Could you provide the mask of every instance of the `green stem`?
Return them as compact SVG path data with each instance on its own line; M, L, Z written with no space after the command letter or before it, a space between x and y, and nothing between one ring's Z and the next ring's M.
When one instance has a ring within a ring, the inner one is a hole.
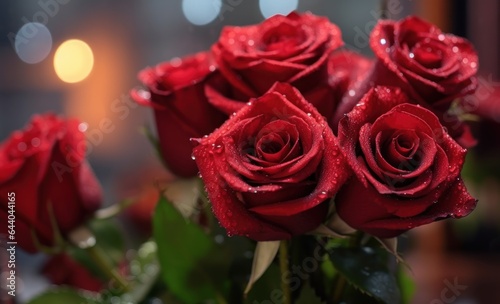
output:
M346 280L344 276L342 274L338 273L334 291L333 294L333 298L332 296L333 302L331 303L340 303L341 298L344 292L344 289L346 284Z
M288 244L286 240L282 240L280 243L279 252L280 257L279 258L281 277L282 278L283 278L288 271L289 271L288 248ZM281 283L281 287L283 294L283 304L290 304L292 303L291 296L291 291L290 286L286 281L282 279Z
M102 251L98 246L92 246L86 249L89 255L94 262L98 267L103 274L110 280L115 281L119 285L123 292L129 292L129 287L126 281L113 267L109 262L107 258Z

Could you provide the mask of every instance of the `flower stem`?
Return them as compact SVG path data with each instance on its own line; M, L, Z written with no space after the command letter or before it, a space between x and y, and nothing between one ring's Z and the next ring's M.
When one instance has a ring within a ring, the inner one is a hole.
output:
M282 279L285 275L285 273L289 271L288 248L288 244L286 240L282 240L280 243L279 252L280 257L279 257L281 277ZM283 294L283 304L290 304L292 303L291 296L291 291L290 286L285 280L281 279L281 287Z
M343 294L346 283L346 279L345 278L342 274L338 273L334 291L333 294L333 298L332 296L333 302L331 303L340 303L341 298Z
M98 267L100 270L108 279L116 282L124 293L129 291L129 287L126 281L113 267L108 260L102 251L99 247L94 245L85 249L93 261Z

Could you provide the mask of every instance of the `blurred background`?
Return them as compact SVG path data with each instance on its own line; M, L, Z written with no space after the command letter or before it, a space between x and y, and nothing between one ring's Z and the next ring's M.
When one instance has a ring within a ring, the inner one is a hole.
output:
M137 106L128 96L129 90L139 84L135 74L144 67L209 48L217 39L224 25L246 25L258 23L276 13L285 14L293 10L308 11L327 17L341 28L346 47L368 55L372 54L368 45L369 34L381 14L395 20L414 13L438 25L443 31L466 37L475 45L480 58L479 91L471 100L474 104L473 112L484 115L485 119L473 123L474 132L481 142L471 152L464 173L469 189L480 201L477 210L469 218L458 221L445 221L424 227L403 238L402 247L414 273L409 275L415 279L414 303L500 303L500 184L500 103L489 101L500 95L499 77L500 69L500 3L495 0L389 0L384 12L377 0L336 0L332 1L310 0L180 0L176 1L154 0L141 1L97 0L46 0L30 1L4 0L0 3L0 142L14 130L21 128L33 114L50 111L69 117L76 117L84 122L89 143L88 157L106 192L106 205L145 190L144 186L165 175L148 141L140 131L142 126L152 125L152 114L149 109ZM21 303L47 286L48 282L35 275L46 256L29 257L21 253L23 284L19 287ZM144 206L146 218L151 207Z

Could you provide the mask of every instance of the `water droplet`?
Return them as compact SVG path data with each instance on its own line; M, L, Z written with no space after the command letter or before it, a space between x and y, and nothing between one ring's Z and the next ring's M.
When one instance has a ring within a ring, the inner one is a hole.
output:
M475 62L471 62L470 65L471 68L476 68L477 67L477 63Z
M384 45L387 43L386 39L382 38L381 40L380 38L380 42L383 46Z
M409 57L413 59L415 55L413 55L415 54L410 52L408 55Z
M307 113L307 116L311 117L313 115L311 113Z
M233 111L232 116L235 116L236 114L236 112L234 112Z
M250 102L247 102L248 107L249 106L253 105L252 104L251 100Z
M233 44L235 43L235 40L231 38L228 40L228 43L232 45Z
M194 160L197 158L193 155L191 155L191 159Z
M170 60L170 62L171 66L175 67L179 67L182 63L182 59L178 57L175 57Z
M251 39L247 41L247 43L249 46L253 46L255 44L254 40Z
M445 35L443 34L439 34L438 37L439 42L440 41L444 41L445 39Z
M78 126L78 130L81 132L85 132L88 128L88 124L84 122L80 123Z
M453 46L452 49L452 50L454 53L458 53L459 52L459 48L457 46Z
M219 234L215 236L214 239L217 244L220 244L224 242L224 236Z
M468 58L463 58L462 61L465 65L466 64L469 62Z
M355 95L355 90L351 90L353 89L349 90L348 94L350 95L348 96L352 96L351 97Z
M22 142L20 142L17 147L19 151L23 152L24 151L28 148L27 147L26 143Z
M40 139L36 137L35 137L31 139L31 145L34 147L38 147L40 144Z

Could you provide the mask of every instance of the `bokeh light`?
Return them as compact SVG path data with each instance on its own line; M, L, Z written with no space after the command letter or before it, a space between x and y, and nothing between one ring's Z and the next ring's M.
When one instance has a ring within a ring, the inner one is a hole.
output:
M205 25L211 22L219 15L221 8L222 4L222 0L182 0L182 9L185 16L188 21L193 24L198 26Z
M264 17L264 18L268 18L272 16L277 14L286 15L291 12L297 9L298 5L298 0L259 0L259 5L261 13Z
M65 41L59 46L54 56L54 68L57 75L62 81L69 83L74 83L82 81L89 75L92 70L94 61L92 50L85 42L75 39Z
M50 32L46 26L40 23L30 22L23 25L18 31L15 37L14 44L15 50L19 58L26 63L31 64L39 63L47 57L52 47L52 37Z

